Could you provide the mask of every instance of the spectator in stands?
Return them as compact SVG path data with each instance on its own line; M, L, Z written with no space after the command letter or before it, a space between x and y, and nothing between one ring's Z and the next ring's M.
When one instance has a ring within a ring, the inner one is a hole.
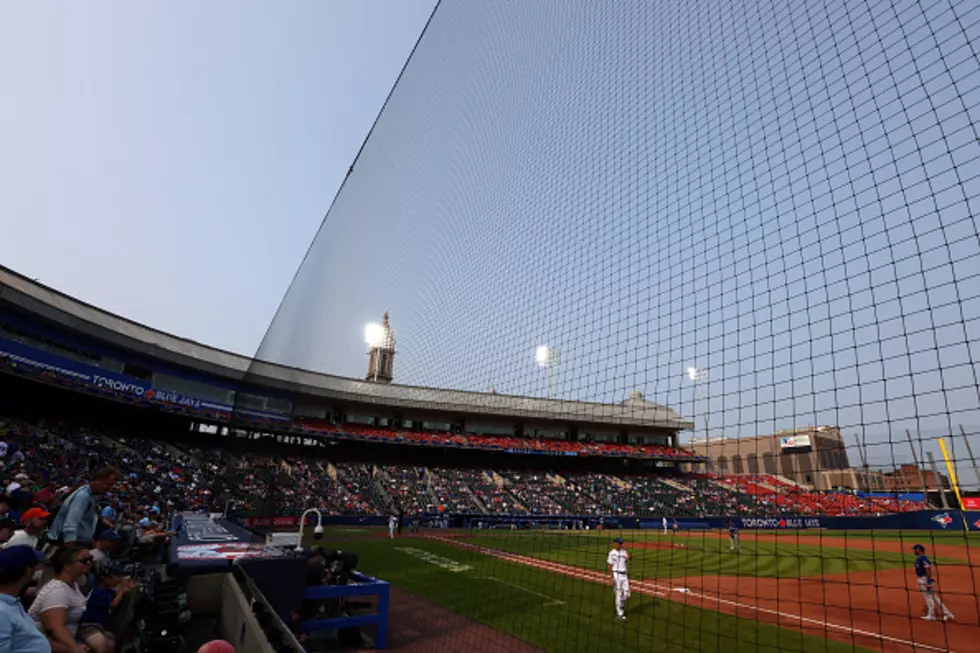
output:
M34 507L25 511L21 519L23 529L16 531L8 542L2 546L5 548L12 546L26 545L36 549L39 537L43 532L50 514L43 509Z
M307 587L312 587L329 584L333 578L327 564L327 557L325 552L322 547L314 547L310 552L306 574L306 583Z
M94 559L88 549L80 548L62 548L55 556L53 561L55 577L40 589L34 602L28 612L35 622L38 629L48 636L53 653L88 653L87 644L80 644L77 640L80 621L86 606L86 596L79 590L78 580L90 573Z
M0 545L3 545L11 539L16 529L16 522L12 519L4 518L0 520Z
M6 518L10 512L11 506L11 500L9 496L4 493L0 493L0 519Z
M24 610L20 601L23 591L31 581L40 561L42 554L27 546L16 546L3 549L0 553L0 649L7 653L51 653L51 647L47 640Z
M123 601L127 594L138 586L134 582L122 579L121 573L112 565L104 565L98 571L96 584L88 597L85 611L80 619L79 637L92 649L93 653L111 653L116 647L115 637L109 630L111 616Z
M117 524L117 520L120 515L117 510L118 502L110 502L105 505L100 514L100 519L106 528L115 528Z
M97 499L113 488L119 478L119 472L113 467L104 467L95 473L89 483L77 489L65 501L54 521L48 535L50 540L67 544L87 545L94 537L98 520Z
M44 508L51 509L57 502L58 495L57 492L57 483L53 481L48 481L44 487L34 496L34 502Z
M95 538L95 543L94 547L91 551L95 560L94 564L97 573L99 568L111 562L112 556L115 551L119 549L123 540L122 535L117 531L113 529L108 529L98 534Z

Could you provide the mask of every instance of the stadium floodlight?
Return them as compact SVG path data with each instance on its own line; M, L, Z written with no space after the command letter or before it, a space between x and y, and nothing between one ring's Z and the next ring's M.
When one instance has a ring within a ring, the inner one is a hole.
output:
M687 368L687 375L695 384L699 398L700 408L704 423L707 464L708 469L711 470L713 466L711 452L711 447L708 420L708 416L703 389L704 384L707 379L707 370L702 368L692 366Z
M364 336L366 344L371 348L381 347L384 343L385 339L385 331L383 325L376 323L370 323L365 326Z
M535 359L537 364L542 368L550 367L558 363L559 351L557 348L553 348L546 345L541 345L536 348Z
M535 360L538 366L547 370L547 397L550 399L552 395L551 389L552 383L552 369L561 363L561 356L559 348L546 345L541 345L536 348L535 355Z

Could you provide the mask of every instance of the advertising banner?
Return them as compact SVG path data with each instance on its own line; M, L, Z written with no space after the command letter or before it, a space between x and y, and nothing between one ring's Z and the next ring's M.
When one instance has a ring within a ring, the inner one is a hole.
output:
M148 388L147 384L139 380L75 361L71 359L47 352L4 338L0 338L0 358L6 358L17 364L32 367L44 372L50 372L72 378L80 382L87 383L99 388L106 388L139 397L144 395Z
M980 510L980 497L963 497L962 501L965 509L968 510Z
M48 352L8 339L0 338L0 359L5 358L13 363L41 373L53 373L65 379L90 386L94 389L112 392L150 402L189 409L222 412L231 412L232 406L202 400L171 391L152 388L150 382L109 371Z
M810 436L806 435L800 436L786 436L780 437L780 449L799 449L810 448L812 445Z

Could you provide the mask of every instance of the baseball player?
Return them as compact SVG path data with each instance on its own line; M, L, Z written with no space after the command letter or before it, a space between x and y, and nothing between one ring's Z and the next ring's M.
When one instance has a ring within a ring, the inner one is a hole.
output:
M663 534L666 535L668 534L668 521L666 517L662 517Z
M925 546L917 544L912 548L915 555L914 569L918 586L924 597L927 609L927 614L921 618L930 622L936 620L935 610L937 605L942 612L942 620L947 621L954 620L954 615L947 609L935 592L934 580L932 576L932 565L925 553Z
M677 535L679 528L678 523L676 517L674 517L672 523L672 529L673 535Z
M626 602L630 596L630 588L627 573L627 562L632 559L630 555L623 547L623 538L615 538L614 547L607 556L607 564L613 580L616 612L620 620L626 620L624 608Z
M389 535L390 539L394 539L395 535L395 531L398 523L398 518L392 514L389 519Z
M736 526L735 522L730 519L726 519L725 523L728 530L730 545L730 550L736 550L741 551L739 539L738 527Z

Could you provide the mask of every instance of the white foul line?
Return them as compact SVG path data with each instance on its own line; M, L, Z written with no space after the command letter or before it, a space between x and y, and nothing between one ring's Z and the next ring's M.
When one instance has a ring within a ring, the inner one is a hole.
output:
M862 630L830 622L765 608L759 606L711 596L688 589L684 594L705 600L742 608L821 626L825 628L865 636L924 650L936 651L940 653L956 653L950 649L938 647L869 631ZM454 539L437 536L426 536L427 538L462 548L469 549L494 557L545 570L554 571L573 577L600 582L609 580L606 575L579 569L565 565L507 552L474 545ZM652 595L667 597L670 588L647 581L634 581L634 585ZM777 626L781 622L777 618Z
M508 581L491 576L484 577L476 577L479 579L488 580L503 584L533 595L549 600L549 602L544 604L544 606L558 605L564 605L565 601L558 600L553 597L526 588Z

